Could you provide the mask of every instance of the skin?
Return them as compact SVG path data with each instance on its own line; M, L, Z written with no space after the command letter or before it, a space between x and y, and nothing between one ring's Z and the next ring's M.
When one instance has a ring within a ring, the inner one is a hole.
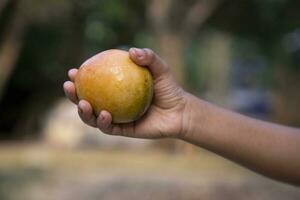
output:
M78 101L74 85L77 69L71 69L68 74L71 81L64 82L64 90L68 98L73 102L78 105L78 112L83 122L93 127L98 128L103 132L107 134L139 138L177 138L207 149L261 174L272 178L278 180L297 185L300 185L300 129L265 122L247 117L218 107L200 99L184 91L175 81L170 68L163 60L150 49L142 49L132 48L129 50L130 58L137 64L143 66L148 67L153 76L154 82L154 99L152 104L144 116L140 119L132 123L124 124L112 124L112 118L109 112L104 110L100 112L99 116L94 116L91 106L88 102L83 100Z

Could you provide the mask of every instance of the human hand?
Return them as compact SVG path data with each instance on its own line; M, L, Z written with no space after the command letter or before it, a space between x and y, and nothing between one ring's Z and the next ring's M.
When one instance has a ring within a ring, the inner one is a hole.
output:
M180 137L181 134L184 134L186 123L187 125L185 113L187 101L187 94L181 87L177 85L171 73L170 68L163 60L150 49L145 49L131 48L129 51L130 58L137 64L143 66L148 67L152 74L154 87L154 95L152 103L146 113L138 120L130 123L122 124L113 124L111 114L107 111L104 110L100 112L99 116L95 116L93 113L92 107L89 102L82 100L79 101L76 92L74 81L78 70L74 69L69 70L68 75L71 81L66 81L63 86L66 96L74 103L78 105L78 113L83 122L93 127L98 128L103 132L107 134L139 138L153 138L176 137Z

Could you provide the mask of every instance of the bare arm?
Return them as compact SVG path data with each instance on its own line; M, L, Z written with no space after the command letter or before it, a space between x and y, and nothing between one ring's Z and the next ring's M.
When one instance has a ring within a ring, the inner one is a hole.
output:
M113 124L111 114L105 110L101 111L100 116L94 116L91 105L87 101L83 100L79 101L76 94L75 85L73 82L77 73L77 69L71 69L69 72L70 81L65 82L64 89L67 97L78 106L78 112L83 122L93 127L98 128L104 133L112 135L119 135L138 138L158 138L169 137L178 138L212 151L222 156L232 160L248 168L275 179L295 184L300 186L300 129L292 128L265 122L247 117L218 107L193 96L187 93L175 82L168 65L157 55L151 49L137 49L133 48L129 50L130 57L135 63L149 68L154 78L154 98L152 104L145 115L136 122L127 124Z
M185 116L186 126L181 138L186 141L207 149L236 162L248 168L275 179L288 182L295 184L300 185L300 129L292 128L262 121L254 119L223 109L201 100L191 95L190 94Z

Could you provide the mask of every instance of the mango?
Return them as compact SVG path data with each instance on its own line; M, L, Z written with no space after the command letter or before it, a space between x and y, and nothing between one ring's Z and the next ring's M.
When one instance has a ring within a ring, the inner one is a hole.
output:
M136 64L131 60L127 51L115 49L111 49L102 52L92 57L84 62L79 69L75 79L75 85L78 98L88 101L91 105L96 116L103 110L109 111L112 116L113 123L126 123L134 121L140 118L145 113L151 102L153 94L153 79L149 70L145 67L140 66Z

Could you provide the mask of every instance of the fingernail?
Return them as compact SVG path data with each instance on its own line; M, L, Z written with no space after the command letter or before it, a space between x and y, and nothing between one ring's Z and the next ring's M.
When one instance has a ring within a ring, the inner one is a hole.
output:
M104 117L101 113L100 115L100 120L103 121L104 121Z
M134 48L134 50L136 54L139 59L142 59L144 55L144 51L143 50L138 48Z

